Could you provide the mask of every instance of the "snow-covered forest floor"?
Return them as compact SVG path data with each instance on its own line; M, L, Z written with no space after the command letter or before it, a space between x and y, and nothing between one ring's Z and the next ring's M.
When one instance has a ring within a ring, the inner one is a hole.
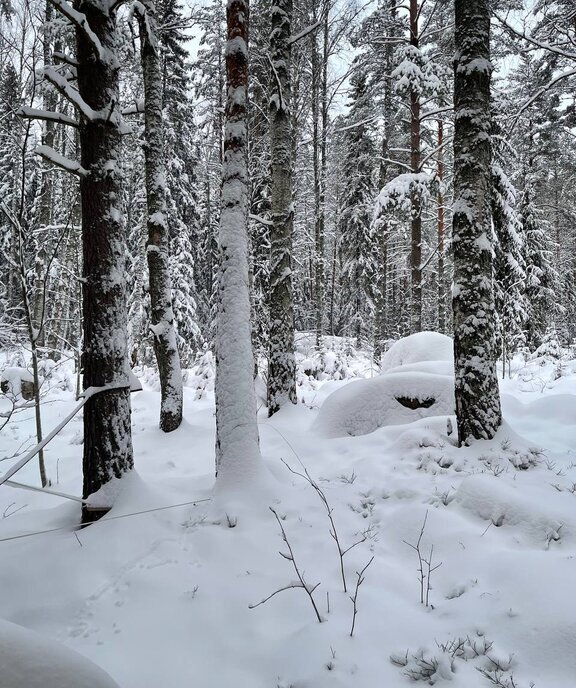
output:
M574 688L576 672L576 399L576 360L516 357L501 387L505 423L494 440L456 449L446 414L407 423L384 407L390 425L357 437L337 428L337 413L323 424L321 408L330 394L345 385L360 385L349 378L377 376L369 356L337 341L322 359L325 381L307 376L317 364L309 338L299 338L300 403L268 419L260 408L261 447L271 476L268 487L255 489L245 500L209 502L214 474L214 406L209 355L187 379L183 427L166 436L157 427L159 397L151 372L139 371L145 390L132 395L136 471L126 482L108 519L80 531L70 527L79 521L79 504L48 495L0 486L0 617L35 630L80 652L105 669L123 688L229 688L401 687L414 681L457 688L507 687ZM53 490L80 495L82 419L77 416L46 449L46 463ZM63 364L46 383L43 410L45 433L57 425L75 405L73 368ZM0 474L16 459L10 457L35 441L32 409L17 413L0 433ZM295 562L309 587L322 624L304 588L288 588L254 609L249 607L298 579L279 525L285 531ZM343 558L347 593L344 589L338 550L322 495L327 501L342 551L359 542ZM440 378L447 372L446 361L427 364L418 372ZM35 460L17 475L19 481L38 484ZM358 573L366 566L358 592L354 635L350 638ZM302 474L306 469L321 493L285 465ZM421 533L422 576L415 548ZM15 539L18 535L54 529L46 533Z

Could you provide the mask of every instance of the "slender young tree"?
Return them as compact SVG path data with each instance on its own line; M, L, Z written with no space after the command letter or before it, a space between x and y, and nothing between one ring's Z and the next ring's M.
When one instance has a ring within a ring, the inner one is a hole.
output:
M454 132L454 190L453 223L454 280L453 297L456 413L460 445L467 444L475 439L492 439L502 421L496 366L495 322L493 272L493 243L490 215L491 133L490 100L490 13L488 0L455 0L456 31L455 35L454 88L455 127Z
M172 305L172 291L169 264L169 235L167 223L166 190L166 176L163 145L162 102L163 83L162 64L158 41L155 0L145 0L139 13L141 53L145 103L145 143L144 148L147 204L148 210L147 225L148 229L147 254L151 316L154 349L159 372L161 391L160 428L167 433L177 429L182 422L183 387Z
M220 265L216 335L217 370L215 387L216 407L216 460L217 482L224 485L250 482L260 470L261 463L256 415L256 400L253 375L254 363L251 338L247 227L249 204L249 181L247 165L247 134L248 34L249 7L248 0L227 0L227 42L226 51L227 97L225 114L224 153L222 173L222 205L220 219L219 248Z
M270 54L273 74L271 84L269 105L270 119L271 163L271 220L270 235L271 243L270 266L270 315L268 385L268 414L272 415L287 403L296 403L296 370L294 348L294 316L292 286L292 241L293 219L292 166L292 139L290 110L291 92L291 50L290 41L292 14L292 0L277 0L271 12Z
M420 197L416 190L411 190L412 200L410 254L411 284L411 333L422 331L422 209ZM421 111L420 94L413 84L410 90L410 166L413 174L420 174L421 158ZM418 24L421 8L418 4L418 0L410 0L409 22L410 30L410 45L414 50L415 54L419 54L419 31Z

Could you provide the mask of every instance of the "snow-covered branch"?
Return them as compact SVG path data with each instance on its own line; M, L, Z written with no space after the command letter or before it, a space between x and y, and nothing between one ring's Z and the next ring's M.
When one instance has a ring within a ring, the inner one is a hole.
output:
M24 106L18 110L16 114L21 117L38 120L49 121L77 128L79 125L77 121L70 117L62 113L38 109L33 108L26 106Z
M48 162L68 172L80 177L88 176L89 172L85 169L76 161L71 160L60 154L50 146L44 145L36 147L35 152Z
M249 219L260 223L267 226L272 226L273 222L262 217L258 215L250 214L249 215Z
M144 99L138 99L132 104L128 106L122 110L122 115L125 116L141 114L145 113L145 103Z
M54 61L64 63L70 66L74 67L78 67L78 61L71 56L63 52L59 51L55 51L51 54Z
M447 112L453 111L453 104L445 107L439 108L422 113L420 117L420 121L430 118L436 117L440 114Z
M557 83L563 80L576 75L576 69L569 69L554 77L527 100L520 108L514 116L512 122L511 129L513 129L522 113L539 98Z
M44 71L45 78L73 105L88 119L92 120L96 118L96 113L83 99L75 88L71 86L67 79L61 75L52 67L46 67Z
M85 15L72 7L64 0L49 0L53 7L74 25L78 29L82 31L91 45L99 60L103 62L109 62L109 55L102 45L99 39L92 30Z
M291 45L306 37L311 33L317 30L322 24L324 18L320 18L317 22L305 28L298 33L291 36L288 40L288 44Z
M520 38L536 48L551 52L573 61L576 60L576 52L567 51L555 45L542 41L516 29L505 20L498 16L497 12L493 12L493 16L511 33L517 37Z

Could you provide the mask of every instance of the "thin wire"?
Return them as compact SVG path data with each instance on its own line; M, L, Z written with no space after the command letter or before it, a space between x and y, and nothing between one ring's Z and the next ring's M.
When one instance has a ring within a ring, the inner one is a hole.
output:
M83 526L92 525L108 521L116 520L133 516L175 508L185 506L193 505L204 502L211 501L211 498L207 498L183 503L154 508L131 513L102 518L88 523L78 523L60 527L40 531L36 531L8 537L4 538L0 538L0 542L8 541L65 530L69 530L73 528L79 528Z

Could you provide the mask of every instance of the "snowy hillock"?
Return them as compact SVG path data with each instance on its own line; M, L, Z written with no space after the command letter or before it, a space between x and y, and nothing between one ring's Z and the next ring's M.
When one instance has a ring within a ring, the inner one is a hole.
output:
M398 340L382 357L381 367L385 374L373 378L359 381L336 390L326 399L314 424L314 429L325 437L358 436L370 433L383 426L408 424L423 418L437 416L451 416L454 412L454 382L452 356L452 340L444 335L432 332L423 332Z
M453 362L453 342L451 338L440 333L424 331L407 336L394 343L382 357L381 366L382 372L386 372L390 369L415 363L440 361L447 362Z
M454 411L454 382L451 376L411 371L406 372L396 368L394 373L384 375L367 380L356 381L337 390L325 400L313 428L324 437L356 436L368 434L385 425L403 425L425 417L453 415Z
M0 620L0 685L4 688L119 688L111 677L89 660L61 644L47 639L41 635L17 625Z
M50 494L0 485L0 617L67 646L102 668L120 688L229 688L363 688L426 685L455 688L575 688L576 602L573 592L576 555L576 361L563 349L560 372L555 361L516 356L510 363L511 374L500 381L505 422L494 439L458 449L447 427L448 412L382 426L367 434L322 437L316 425L336 395L386 380L407 398L426 377L451 380L451 362L442 358L400 358L380 376L372 369L370 352L356 350L346 339L322 344L345 362L351 377L308 376L298 389L300 402L268 418L264 407L259 410L260 441L271 489L251 491L242 509L242 493L214 502L214 403L209 359L203 362L203 390L185 387L184 425L167 435L158 430L159 395L143 377L145 389L131 396L136 469L106 519L80 531L78 504ZM82 422L75 417L46 449L45 462L53 490L78 496L81 490ZM34 444L34 408L21 408L0 433L0 473ZM45 431L55 428L75 405L75 393L59 386L47 389L42 411ZM17 475L20 482L38 485L38 467L32 462ZM301 361L321 355L310 336L297 354ZM41 654L26 650L24 666L34 671ZM73 363L60 366L74 382ZM0 396L0 413L10 409L10 401ZM299 586L294 561L308 586Z

